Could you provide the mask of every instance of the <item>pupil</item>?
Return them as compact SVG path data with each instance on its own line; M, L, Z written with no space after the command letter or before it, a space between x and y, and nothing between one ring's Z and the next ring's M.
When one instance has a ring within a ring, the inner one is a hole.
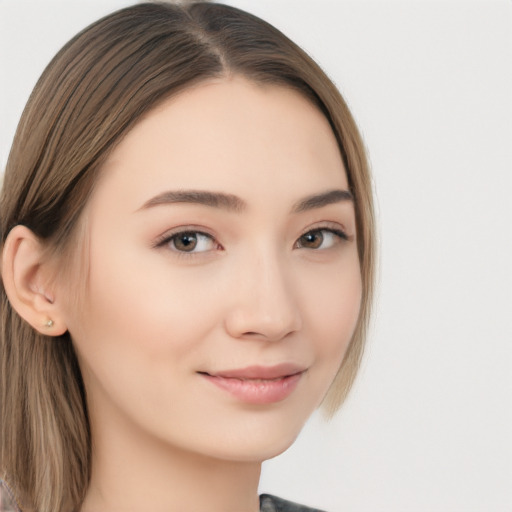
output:
M186 233L179 236L175 241L175 246L178 250L187 251L192 251L196 247L197 243L197 235L190 233Z

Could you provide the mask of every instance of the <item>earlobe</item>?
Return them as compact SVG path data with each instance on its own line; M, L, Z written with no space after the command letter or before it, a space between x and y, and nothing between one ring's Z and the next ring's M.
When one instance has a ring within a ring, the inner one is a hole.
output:
M54 286L54 275L48 261L43 258L44 252L42 244L33 232L25 226L19 225L13 228L7 237L2 254L1 269L3 284L10 303L17 313L35 329L43 334L50 336L58 336L66 332L67 328L56 300Z

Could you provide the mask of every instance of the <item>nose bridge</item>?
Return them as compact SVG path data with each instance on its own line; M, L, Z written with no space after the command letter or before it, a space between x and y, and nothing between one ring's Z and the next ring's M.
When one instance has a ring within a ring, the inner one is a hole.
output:
M274 248L266 244L262 244L257 248L253 247L250 255L243 259L234 276L237 288L236 300L228 317L228 328L234 336L260 336L266 339L278 340L290 333L300 329L301 321L299 309L290 274L290 269L287 265L284 257Z
M254 266L253 285L253 289L257 300L260 299L263 304L268 303L269 305L275 302L277 307L283 307L289 303L292 299L289 280L286 274L286 269L281 257L276 252L269 248L264 248L257 252Z

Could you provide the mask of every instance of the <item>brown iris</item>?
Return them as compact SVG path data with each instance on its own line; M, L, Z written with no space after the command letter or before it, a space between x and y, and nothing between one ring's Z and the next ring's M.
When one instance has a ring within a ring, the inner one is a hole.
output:
M299 246L305 248L317 249L323 244L324 238L322 231L318 230L319 231L311 231L303 235L299 239Z
M173 242L176 249L180 251L189 252L193 251L197 245L197 234L192 232L184 232L186 233L181 233L177 235L173 238Z

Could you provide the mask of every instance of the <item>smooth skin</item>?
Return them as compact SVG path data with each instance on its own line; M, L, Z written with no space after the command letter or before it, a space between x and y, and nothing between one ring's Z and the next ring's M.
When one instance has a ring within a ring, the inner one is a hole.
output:
M233 76L203 83L166 101L137 124L109 156L83 217L87 268L77 309L77 282L36 278L37 242L23 226L13 229L4 252L4 273L10 283L10 295L25 293L25 318L48 335L69 329L77 352L87 392L93 440L92 481L81 512L162 511L256 512L259 508L257 492L261 463L291 446L309 416L321 403L342 361L359 316L361 283L355 216L342 159L333 133L323 114L299 93L281 86L256 84L241 77ZM299 380L289 395L269 403L252 403L216 386L206 376L249 367L276 368L276 364L301 370ZM53 327L43 327L49 317L55 322Z

